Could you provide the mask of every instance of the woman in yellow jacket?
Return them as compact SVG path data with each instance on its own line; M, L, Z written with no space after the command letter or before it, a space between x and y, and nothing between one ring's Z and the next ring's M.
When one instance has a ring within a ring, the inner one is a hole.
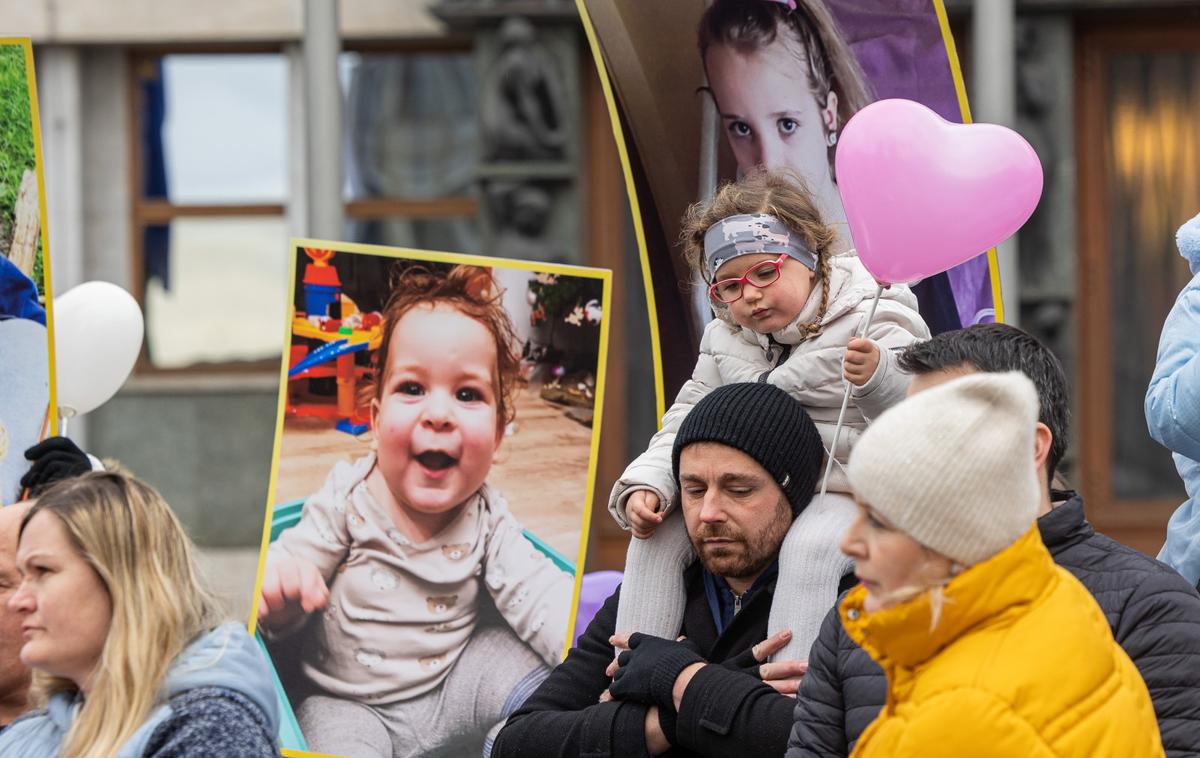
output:
M859 515L843 539L842 550L855 560L860 584L843 599L840 612L848 633L884 668L888 681L887 705L858 741L853 757L960 756L1135 758L1164 755L1151 700L1135 667L1114 640L1100 609L1083 586L1052 562L1034 523L1039 494L1033 452L1048 445L1048 436L1037 428L1037 397L1028 378L1017 374L972 374L918 393L879 417L863 436L851 456L848 473L859 504Z

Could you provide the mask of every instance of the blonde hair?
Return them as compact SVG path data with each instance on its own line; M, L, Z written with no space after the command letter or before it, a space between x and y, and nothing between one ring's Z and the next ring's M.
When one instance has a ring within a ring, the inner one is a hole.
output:
M931 616L929 631L933 632L940 622L943 607L949 600L945 597L944 588L950 579L930 587L923 588L914 586L908 586L897 589L883 597L878 598L884 608L890 607L914 600L924 593L929 593L930 616Z
M712 199L689 207L682 222L681 241L686 262L707 284L712 284L705 262L704 237L709 228L724 219L734 215L764 213L773 215L801 239L818 257L816 276L821 285L821 301L818 312L812 321L800 327L809 337L820 332L820 322L829 305L830 269L829 259L837 236L833 228L824 222L803 179L791 169L758 172L738 182L728 183L720 187ZM731 323L728 307L720 302L711 302L716 316Z
M63 741L60 754L72 758L110 758L133 734L150 714L172 661L196 635L213 627L219 619L215 600L202 585L194 559L194 547L173 512L156 490L132 476L114 472L94 472L62 482L43 493L22 520L21 533L34 515L45 512L60 520L73 544L103 582L112 603L111 624L90 681L89 692ZM39 701L59 692L79 692L76 682L35 671L32 693Z
M950 574L932 579L929 585L909 585L898 588L878 598L884 607L889 607L913 600L928 592L931 617L929 631L932 632L940 622L942 611L945 604L954 602L945 595L945 587L963 570L959 564L952 562ZM934 552L922 545L922 549L927 552L927 557ZM926 566L932 562L927 560Z

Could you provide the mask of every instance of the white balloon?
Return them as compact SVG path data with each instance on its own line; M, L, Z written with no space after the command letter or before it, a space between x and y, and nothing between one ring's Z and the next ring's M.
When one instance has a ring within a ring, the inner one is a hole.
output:
M95 281L81 284L54 299L52 330L56 354L55 371L57 394L56 401L63 416L68 417L87 413L109 400L125 382L140 352L144 331L143 316L135 299L122 288L109 282Z

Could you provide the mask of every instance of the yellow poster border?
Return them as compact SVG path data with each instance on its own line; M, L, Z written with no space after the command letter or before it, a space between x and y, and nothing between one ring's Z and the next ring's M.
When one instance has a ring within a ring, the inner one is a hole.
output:
M35 161L38 190L40 237L42 249L42 287L45 297L49 389L47 410L48 436L58 435L57 390L53 319L53 293L51 271L51 261L45 183L44 158L41 131L41 124L31 37L0 37L0 45L22 46L24 54L27 90L30 101Z
M655 297L639 199L637 194L625 139L622 131L610 78L604 63L597 35L583 0L574 0L581 19L601 85L613 135L617 148L635 233L646 298L656 405L656 427L661 428L661 420L666 411L661 348Z
M962 123L967 124L972 123L968 99L960 65L943 0L931 0L935 8L958 100ZM996 248L992 247L987 251L989 271L996 322L1004 323L1004 314L1001 280Z

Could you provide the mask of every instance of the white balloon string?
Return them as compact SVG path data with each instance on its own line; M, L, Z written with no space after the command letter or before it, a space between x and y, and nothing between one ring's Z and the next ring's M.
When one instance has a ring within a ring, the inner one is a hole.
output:
M77 415L75 410L70 407L60 407L58 409L59 424L58 435L62 437L68 436L68 424L70 419Z
M819 504L823 505L823 500L827 491L829 479L836 456L837 447L853 385L845 379L845 390L835 429L834 435L828 455L828 459L821 486ZM865 336L871 324L884 288L882 284L879 284L868 315L856 336L860 338Z
M848 472L847 466L834 458L834 462L838 469L844 473ZM831 450L822 446L823 452L828 456Z

